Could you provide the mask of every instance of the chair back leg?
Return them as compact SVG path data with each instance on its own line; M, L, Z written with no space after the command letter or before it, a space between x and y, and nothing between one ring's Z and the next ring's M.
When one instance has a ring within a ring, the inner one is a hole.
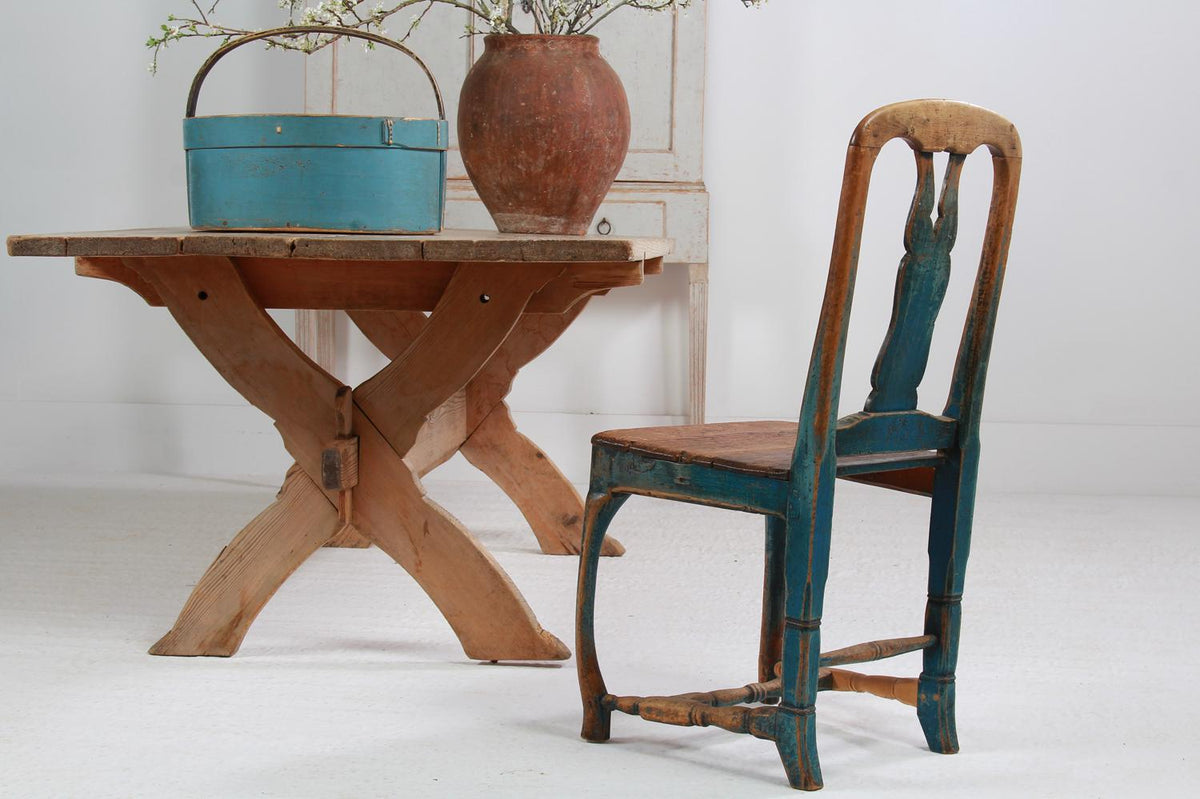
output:
M972 447L966 450L951 450L935 474L931 508L929 548L929 590L925 619L925 634L937 636L937 644L924 651L923 669L918 682L918 717L930 748L934 752L949 754L959 751L955 717L955 676L961 620L961 601L970 540L979 449Z
M784 619L785 561L786 523L782 517L767 515L765 519L765 555L758 677L760 682L769 682L775 675L775 666L781 662ZM770 698L769 703L777 701Z

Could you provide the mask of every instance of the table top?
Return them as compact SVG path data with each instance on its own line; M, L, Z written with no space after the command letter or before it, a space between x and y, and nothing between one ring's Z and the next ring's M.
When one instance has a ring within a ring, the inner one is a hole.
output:
M314 233L197 231L184 227L9 236L7 243L10 256L141 257L181 255L208 255L238 257L328 259L368 261L442 261L581 262L635 262L662 258L671 251L672 241L664 238L634 238L596 235L574 236L499 233L492 231L446 230L439 234L423 235L329 234Z

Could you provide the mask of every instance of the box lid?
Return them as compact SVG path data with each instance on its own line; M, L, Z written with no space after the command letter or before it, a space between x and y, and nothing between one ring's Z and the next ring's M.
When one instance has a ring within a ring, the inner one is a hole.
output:
M342 147L447 150L449 141L448 122L442 119L417 119L394 117L369 117L330 115L229 115L187 118L183 120L184 146L186 150L203 149L283 147Z

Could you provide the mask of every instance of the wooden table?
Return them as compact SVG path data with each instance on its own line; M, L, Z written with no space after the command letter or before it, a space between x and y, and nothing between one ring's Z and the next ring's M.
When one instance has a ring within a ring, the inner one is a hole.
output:
M451 231L435 236L221 233L158 229L9 237L11 256L75 256L77 274L121 282L154 306L165 306L202 353L237 391L272 418L294 463L276 500L239 532L200 579L171 630L151 648L151 654L230 656L236 651L254 618L285 579L315 550L328 542L377 544L413 576L442 612L470 658L485 660L567 659L568 647L542 628L512 580L462 524L425 496L419 478L460 451L504 490L520 508L546 554L578 553L582 502L577 492L539 448L517 431L505 401L516 372L555 341L594 294L641 283L644 275L658 272L671 244L667 240L597 237L556 237ZM352 390L307 358L265 312L272 308L345 310L356 325L391 361L383 370ZM607 554L621 553L615 541Z

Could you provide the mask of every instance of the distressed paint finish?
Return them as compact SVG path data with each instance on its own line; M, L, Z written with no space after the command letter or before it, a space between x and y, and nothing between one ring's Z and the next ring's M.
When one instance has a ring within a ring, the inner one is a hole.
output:
M904 411L916 408L918 387L926 369L935 322L949 283L951 262L950 255L956 238L958 186L965 155L953 154L949 158L936 224L930 218L934 193L933 153L917 151L918 187L910 210L905 237L906 254L899 267L892 318L871 377L872 390L864 409L870 412Z
M197 118L184 121L189 215L189 224L199 230L287 230L427 234L442 230L445 196L445 151L449 130L444 120L294 116L240 116ZM329 144L330 128L339 128L340 142ZM389 142L389 126L402 137Z
M895 412L862 412L843 417L837 424L837 453L839 457L864 454L908 452L924 450L939 450L952 445L956 436L957 423L955 419L912 410Z
M183 124L190 224L196 229L235 230L290 230L419 234L439 232L443 226L449 133L441 93L428 67L409 49L381 35L352 29L303 25L257 32L224 43L202 64L191 85ZM438 119L305 115L242 115L194 117L199 93L207 75L223 56L241 46L273 36L301 33L337 34L392 48L412 58L428 77L438 108Z
M1019 139L1011 123L985 109L957 102L932 100L900 103L871 112L859 125L849 145L828 280L798 423L756 422L606 432L593 438L593 462L580 569L577 642L579 678L584 707L584 738L607 740L612 709L679 726L710 725L774 740L792 787L812 790L823 786L816 745L815 700L819 690L864 692L914 705L931 750L950 753L958 749L954 718L954 677L979 454L978 428L987 363L1014 214L1021 160ZM764 514L766 523L762 633L758 662L759 682L737 689L663 697L614 696L606 692L592 636L599 545L620 503L631 493ZM869 642L821 655L820 626L828 568L835 479L840 477L930 497L929 588L923 635ZM869 183L879 149L893 138L903 138L915 150L918 178L906 230L891 321L872 374L872 391L862 412L837 419L844 353ZM945 294L957 221L957 185L965 157L982 145L992 154L994 180L983 250L947 402L941 415L917 410L917 390L926 368L933 328ZM856 674L833 666L871 661L922 650L925 664L919 678ZM932 165L934 152L951 153L935 221L931 219L935 189Z

